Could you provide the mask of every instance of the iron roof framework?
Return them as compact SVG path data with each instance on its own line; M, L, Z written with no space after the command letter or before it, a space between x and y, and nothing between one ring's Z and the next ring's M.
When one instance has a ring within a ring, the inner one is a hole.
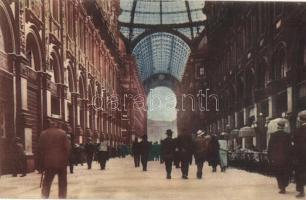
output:
M170 74L180 81L188 58L190 53L190 47L192 40L199 36L205 27L206 16L203 12L204 6L204 1L194 0L120 0L121 13L119 17L119 21L120 31L131 52L134 54L137 60L140 75L143 81L147 79L152 75L160 73L166 74Z

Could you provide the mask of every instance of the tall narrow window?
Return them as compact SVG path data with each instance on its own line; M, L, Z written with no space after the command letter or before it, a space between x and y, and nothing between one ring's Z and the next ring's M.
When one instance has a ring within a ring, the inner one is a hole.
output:
M57 21L59 21L59 0L51 0L52 6L52 14L53 18Z
M53 96L52 94L51 99L51 113L55 115L60 115L60 100L57 96Z
M69 1L68 4L68 17L67 15L68 23L67 21L68 29L68 35L71 37L73 37L73 27L74 23L73 18L73 5L71 1Z
M31 11L39 18L41 17L41 9L42 5L41 7L41 2L36 0L30 0L28 7L30 7Z
M4 103L0 102L0 136L1 138L5 138L6 136L5 121L5 108Z
M277 80L283 78L285 78L288 70L285 56L285 52L282 50L281 50L273 56L273 60L272 65L273 65L272 74L273 77L272 78L273 80Z
M3 51L4 53L5 49L4 39L1 27L0 28L0 51Z
M33 52L30 50L28 50L27 53L27 59L29 60L30 66L32 69L35 69L35 64L33 56Z
M306 44L304 45L303 58L303 63L305 67L306 65Z

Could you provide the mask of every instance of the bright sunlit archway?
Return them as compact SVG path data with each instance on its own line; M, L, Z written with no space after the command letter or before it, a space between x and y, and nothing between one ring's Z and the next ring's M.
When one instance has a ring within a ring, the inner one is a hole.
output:
M172 129L174 133L173 132L173 137L177 137L177 112L176 107L177 101L175 93L167 87L157 87L150 90L147 100L148 110L148 119L147 128L148 128L147 132L149 141L155 142L159 142L166 137L165 132L168 129Z

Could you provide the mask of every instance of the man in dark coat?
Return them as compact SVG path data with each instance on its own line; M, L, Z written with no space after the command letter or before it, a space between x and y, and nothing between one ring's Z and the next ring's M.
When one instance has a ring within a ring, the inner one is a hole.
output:
M140 150L141 162L143 167L143 171L147 171L147 164L149 156L151 145L151 143L147 141L147 135L144 135L142 140L139 145L140 145Z
M184 132L182 135L178 136L178 143L177 143L180 154L181 167L182 177L184 179L188 179L188 173L190 161L190 157L192 156L192 139L191 134Z
M285 190L289 183L290 174L291 170L291 138L289 133L284 132L285 123L284 121L280 121L277 125L278 125L278 129L279 130L274 133L272 133L269 141L268 148L268 156L270 163L272 169L275 174L277 180L278 186L280 190L279 193L283 194L287 192Z
M84 148L86 156L87 166L88 164L88 169L91 169L92 163L94 156L95 150L96 152L96 147L94 143L93 143L91 138L88 138L88 139L87 143L86 143Z
M178 138L174 138L175 147L174 156L174 164L176 168L180 168L180 154L179 149L177 144L178 142Z
M300 193L296 196L299 198L303 198L305 195L304 191L304 187L306 180L306 129L306 113L304 114L299 116L299 121L300 125L298 129L294 132L293 137L293 141L294 145L293 148L294 158L295 164L294 162L296 185L296 190Z
M102 139L101 143L98 146L98 162L99 160L101 170L105 170L106 164L107 161L109 156L108 149L108 145L106 140Z
M205 134L202 130L198 130L197 132L197 136L194 139L194 143L193 147L194 147L193 153L194 151L195 162L197 166L197 178L200 179L202 178L202 172L204 163L207 158L208 154L209 140L205 138Z
M174 158L175 144L174 140L172 139L172 135L173 133L171 129L166 130L167 138L163 140L162 139L161 146L161 156L164 163L165 161L165 165L167 174L167 179L171 179L172 163Z
M65 131L59 128L57 128L55 123L51 121L48 121L49 125L48 124L49 128L43 131L40 136L39 143L39 158L44 176L42 188L42 198L48 198L50 193L50 188L55 175L57 174L58 178L59 198L66 198L67 192L67 168L70 150L70 142L69 142Z
M16 177L18 173L22 173L20 177L22 177L26 176L27 168L26 160L26 156L24 151L24 147L21 141L21 138L17 137L16 137L13 142L12 147L12 158L13 172L13 176Z
M212 166L212 171L215 172L216 172L217 165L219 164L219 145L217 137L215 134L213 134L209 137L211 137L209 148L209 165Z
M138 138L136 137L132 145L132 155L133 153L134 163L136 168L140 166L140 145L138 141Z
M71 149L69 156L69 165L70 173L73 174L75 161L75 151L76 149L74 144L71 139L71 134L68 134L70 133L66 131L68 140L70 145Z

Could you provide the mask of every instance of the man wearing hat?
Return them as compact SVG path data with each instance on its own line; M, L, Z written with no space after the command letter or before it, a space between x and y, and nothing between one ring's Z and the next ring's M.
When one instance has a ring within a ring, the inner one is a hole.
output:
M291 154L290 156L291 148L291 141L290 134L285 132L284 131L285 125L285 121L279 121L277 124L277 131L271 134L268 146L268 156L273 173L274 173L277 180L278 186L280 190L279 193L282 194L286 193L286 190L285 190L289 183L290 174L291 170Z
M66 198L67 194L67 168L69 157L70 150L71 146L70 147L70 142L65 131L58 127L56 122L49 120L48 119L47 124L48 128L40 134L39 143L39 159L41 168L43 172L42 194L42 198L49 198L50 191L53 180L55 175L58 175L58 182L59 198Z
M196 136L194 140L194 152L195 162L197 166L197 178L200 179L202 178L202 171L204 163L207 158L208 150L208 144L209 146L208 140L205 139L205 134L202 130L198 130L196 134Z
M294 146L293 145L294 160L295 176L296 186L296 190L300 193L296 196L299 198L303 198L305 196L304 191L304 187L306 180L306 129L306 113L305 111L300 113L299 112L298 121L300 125L298 129L294 132L293 136L293 140Z
M171 129L168 129L166 132L167 138L161 141L161 153L162 159L165 163L166 170L167 176L166 178L169 179L171 179L172 163L174 159L175 145L175 143L173 139L172 140L172 135L173 133Z

